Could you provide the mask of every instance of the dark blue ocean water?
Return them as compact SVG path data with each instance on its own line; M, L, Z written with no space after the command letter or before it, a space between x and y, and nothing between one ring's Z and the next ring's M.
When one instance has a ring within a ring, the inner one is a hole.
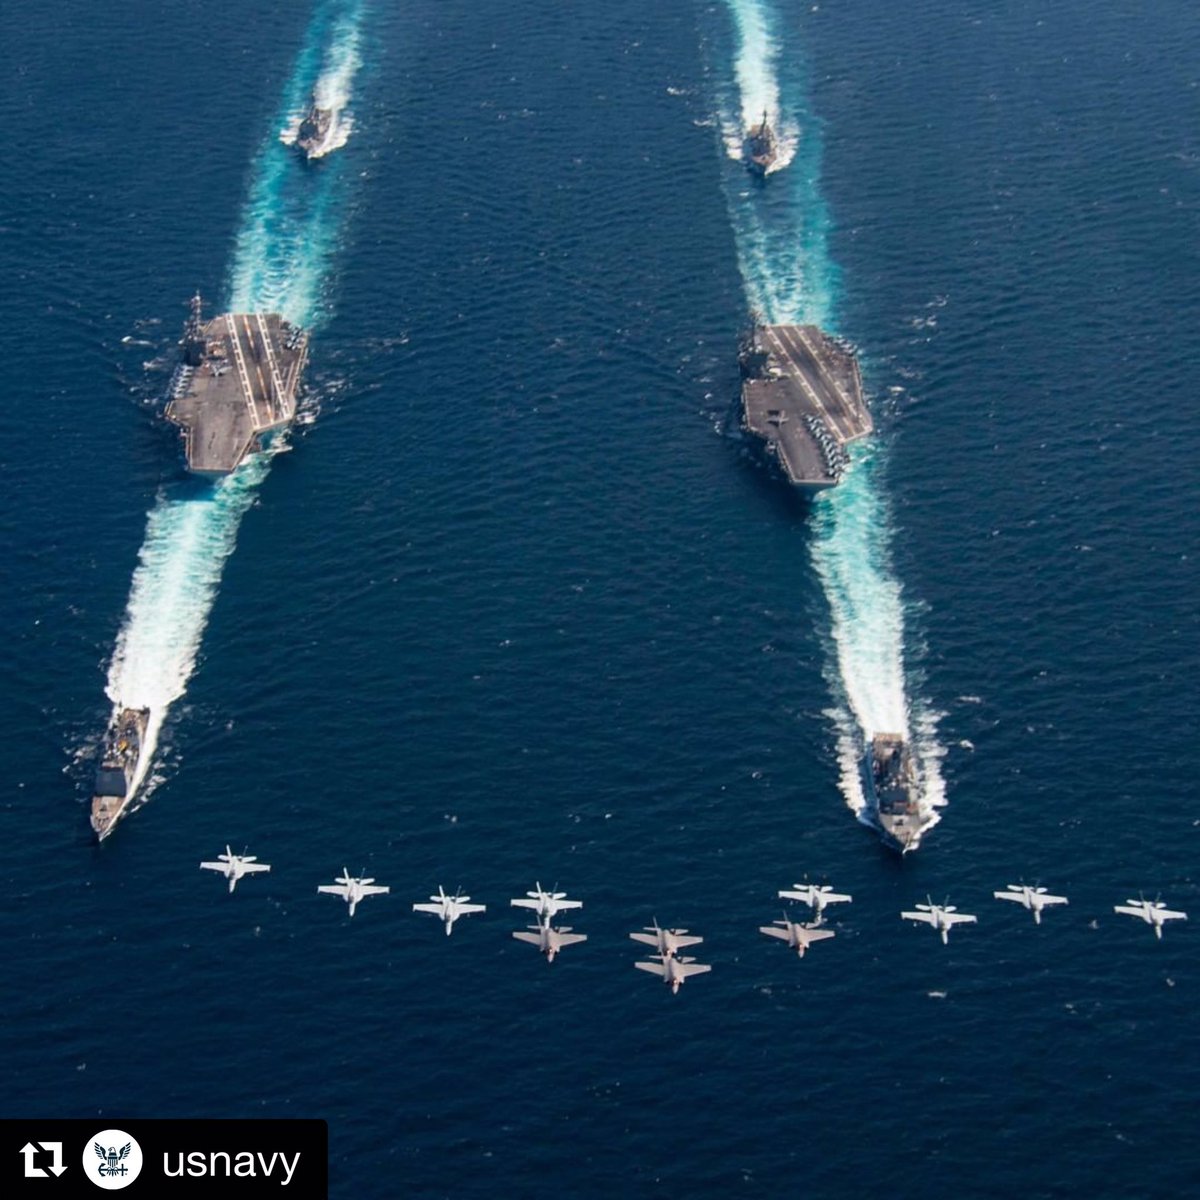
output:
M1154 937L1110 908L1142 889L1198 915L1194 737L1199 661L1196 373L1200 344L1200 16L1191 4L1068 0L650 5L400 3L97 5L70 1L0 17L0 111L8 150L0 181L0 447L2 607L4 1115L327 1117L334 1196L629 1196L1160 1197L1194 1194L1200 1173L1192 1126L1200 1076L1195 922ZM151 404L194 288L218 303L273 304L314 326L309 423L280 454L218 490L189 483ZM752 303L778 319L819 319L858 343L880 430L839 492L806 511L769 484L732 433L736 336ZM908 724L942 819L901 864L854 818L853 739L888 720ZM114 700L151 701L162 719L146 802L98 849L86 825L90 763ZM755 931L779 913L774 891L808 875L854 892L831 941L799 963ZM586 900L573 924L591 939L549 967L513 939L508 899L541 878ZM346 146L306 171L276 137L322 71L342 72L355 124ZM655 917L702 933L713 972L672 997L634 970L628 932ZM757 189L727 152L729 129L762 101L784 129L790 163ZM947 946L897 917L929 891L981 916ZM195 867L229 840L275 865L232 897ZM450 938L408 909L442 883L490 905ZM351 920L315 888L345 865L393 886ZM1023 876L1072 897L1039 927L989 894Z

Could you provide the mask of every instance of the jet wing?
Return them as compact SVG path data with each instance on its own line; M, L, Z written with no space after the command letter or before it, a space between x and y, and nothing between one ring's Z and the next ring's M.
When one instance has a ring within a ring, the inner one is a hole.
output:
M1005 890L1003 891L995 891L993 894L995 899L1013 901L1023 903L1025 902L1025 898L1022 892Z
M374 895L388 894L390 891L390 886L368 885L363 885L360 889L360 895L363 897Z
M948 912L944 912L943 917L944 921L949 925L961 923L977 923L977 915Z
M799 938L810 943L816 941L835 937L835 931L822 929L803 929L799 931ZM779 930L780 933L786 935L783 930Z
M246 874L260 872L269 872L271 868L269 864L251 863L241 863L241 873Z
M319 893L333 894L345 898L349 893L349 888L345 885L333 884L331 885L319 885L317 889Z
M638 969L655 974L661 978L664 974L664 967L662 963L653 962L638 961L633 964Z
M1037 897L1037 901L1044 905L1049 905L1068 904L1069 900L1065 897L1041 893Z
M228 874L231 868L229 864L225 862L215 861L200 862L200 868Z
M517 939L540 947L542 944L542 936L538 933L522 931L513 931L512 936Z
M849 894L826 893L822 893L823 900L827 903L836 902L851 902L852 898Z
M1160 919L1187 919L1187 914L1183 912L1163 909L1158 909L1157 914Z
M510 901L511 906L531 909L536 910L541 907L541 901L535 899L515 898Z
M787 929L776 926L768 926L766 927L759 927L762 934L790 942L792 937ZM826 936L832 936L831 933Z
M429 913L436 915L441 916L443 911L441 903L413 903L413 911Z
M936 918L933 913L924 911L903 911L901 915L903 919L918 921L932 925L936 925Z
M1131 915L1139 917L1145 920L1149 920L1147 909L1138 905L1119 905L1114 907L1114 912L1121 914Z
M677 973L684 978L704 973L710 972L712 968L710 964L690 963L680 963L677 968ZM652 964L644 964L648 967Z
M452 913L458 916L482 912L486 911L486 906L477 904L458 902L454 902L451 907Z
M588 935L584 935L571 933L561 933L556 935L556 943L560 948L563 947L583 942L587 940Z

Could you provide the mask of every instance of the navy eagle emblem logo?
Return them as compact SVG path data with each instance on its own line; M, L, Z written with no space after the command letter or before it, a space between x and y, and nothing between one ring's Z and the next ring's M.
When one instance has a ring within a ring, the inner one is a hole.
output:
M131 1149L131 1143L127 1142L118 1153L116 1147L111 1147L107 1150L98 1142L94 1144L94 1149L101 1161L97 1169L100 1176L122 1176L128 1174L128 1168L123 1161L129 1154Z

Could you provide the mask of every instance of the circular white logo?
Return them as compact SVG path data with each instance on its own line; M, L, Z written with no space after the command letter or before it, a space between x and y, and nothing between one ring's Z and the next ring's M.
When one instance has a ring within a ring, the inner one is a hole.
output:
M85 1146L83 1153L83 1171L94 1184L107 1190L116 1190L126 1187L138 1177L143 1165L142 1153L139 1144L127 1133L118 1129L106 1129L94 1135Z

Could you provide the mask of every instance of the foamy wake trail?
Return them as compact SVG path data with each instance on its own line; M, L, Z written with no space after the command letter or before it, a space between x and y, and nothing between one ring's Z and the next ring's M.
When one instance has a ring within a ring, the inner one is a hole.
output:
M147 706L151 711L140 772L146 774L168 709L187 689L226 560L235 547L239 525L269 469L270 450L253 456L235 473L208 485L193 479L165 485L148 517L147 532L133 577L125 619L117 639L106 690L116 709ZM318 317L318 303L338 234L337 177L326 173L319 181L304 175L279 142L271 138L260 150L229 273L227 308L233 311L275 311L296 324L311 326ZM321 54L349 66L343 80L347 93L357 62L363 5L330 2L316 11L283 104L290 109L297 94L302 94Z
M741 160L746 131L758 125L766 117L777 136L777 159L768 173L773 174L785 169L792 161L798 148L800 128L793 114L781 106L777 67L781 45L775 34L775 18L770 6L762 0L727 0L734 26L735 42L733 65L733 89L721 107L720 117L724 143L730 158Z
M351 100L354 79L361 65L361 4L342 16L336 23L317 78L312 87L312 101L332 114L330 129L312 157L319 158L345 145L353 129L353 119L347 110ZM294 143L308 106L308 95L302 94L292 106L287 125L281 134L281 140L286 144Z
M849 806L860 816L866 807L858 771L866 742L877 732L899 732L911 738L922 781L923 802L931 825L946 794L940 764L945 751L937 736L937 713L919 696L911 695L906 665L906 601L889 559L893 525L881 479L882 452L877 440L853 448L852 467L845 480L813 504L810 553L830 608L828 676L834 696L841 786ZM810 322L834 332L838 272L828 253L826 211L816 183L820 166L820 130L815 120L807 119L803 139L794 146L798 169L772 181L768 187L786 189L791 200L786 218L766 218L757 192L727 175L727 197L735 230L738 256L751 307L769 323ZM803 111L803 88L781 86L777 66L784 59L774 11L764 0L726 0L733 24L732 75L720 100L726 135L736 112L742 124L759 120L764 109L787 128L787 113Z

